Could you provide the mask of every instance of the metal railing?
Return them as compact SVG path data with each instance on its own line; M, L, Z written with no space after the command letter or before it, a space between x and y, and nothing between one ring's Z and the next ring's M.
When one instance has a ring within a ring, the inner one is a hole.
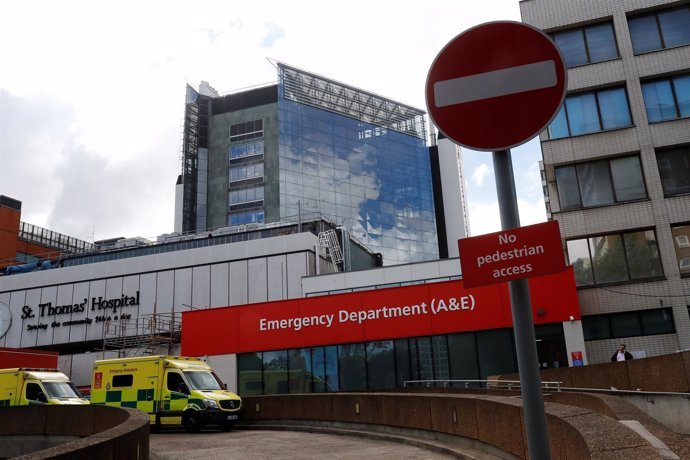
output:
M521 390L520 381L506 380L410 380L404 382L403 386L406 388L410 387L441 388L487 389L496 389ZM543 391L561 391L561 386L562 382L558 381L542 381L541 386Z

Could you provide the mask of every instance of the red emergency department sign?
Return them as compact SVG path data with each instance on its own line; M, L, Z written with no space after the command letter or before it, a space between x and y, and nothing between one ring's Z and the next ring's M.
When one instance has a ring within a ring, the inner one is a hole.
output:
M465 287L474 287L561 272L566 269L563 253L558 222L551 221L544 223L511 229L485 235L462 239L458 241L463 280Z
M467 289L460 280L410 286L228 307L190 311L182 313L182 354L186 356L198 356L253 352L372 341L511 327L512 315L507 284ZM530 296L536 324L568 321L569 317L581 318L573 274L571 269L562 273L529 280Z
M567 72L560 53L550 38L537 28L518 22L501 21L482 24L463 32L448 43L436 57L429 71L426 84L426 102L430 116L436 126L451 140L470 149L484 151L506 150L528 141L548 126L557 113L565 96Z

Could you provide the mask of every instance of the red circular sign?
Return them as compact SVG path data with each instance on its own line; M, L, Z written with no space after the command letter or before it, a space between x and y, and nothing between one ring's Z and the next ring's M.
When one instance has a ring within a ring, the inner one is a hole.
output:
M488 151L506 150L526 142L544 129L556 115L565 97L567 74L561 54L548 36L538 29L520 22L500 21L481 24L458 35L445 46L432 63L426 82L426 101L431 119L444 135L458 144L473 150Z

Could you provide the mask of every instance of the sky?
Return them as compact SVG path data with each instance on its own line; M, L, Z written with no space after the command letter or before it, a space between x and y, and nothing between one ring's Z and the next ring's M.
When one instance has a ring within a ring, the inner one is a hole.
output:
M424 87L430 64L447 42L470 27L493 20L520 20L518 0L475 2L452 0L394 0L332 2L295 0L242 2L220 1L42 1L3 2L0 23L0 194L22 201L22 221L91 242L114 237L152 237L173 231L175 183L181 168L181 138L186 82L197 87L203 79L222 94L277 80L273 59L425 110ZM463 150L471 235L501 230L491 153ZM511 150L522 226L546 220L538 166L541 156L538 139Z

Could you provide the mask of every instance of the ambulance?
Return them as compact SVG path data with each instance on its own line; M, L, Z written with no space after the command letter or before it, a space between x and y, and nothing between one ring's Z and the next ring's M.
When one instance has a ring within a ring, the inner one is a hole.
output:
M0 406L15 406L48 404L55 405L85 405L90 403L79 392L66 375L54 369L16 368L0 369Z
M165 356L144 356L140 357L99 360L94 362L91 392L91 404L137 408L149 414L152 431L157 431L162 426L183 426L187 432L197 432L205 425L217 425L224 431L230 429L238 419L242 406L241 398L227 388L205 362L197 358Z

